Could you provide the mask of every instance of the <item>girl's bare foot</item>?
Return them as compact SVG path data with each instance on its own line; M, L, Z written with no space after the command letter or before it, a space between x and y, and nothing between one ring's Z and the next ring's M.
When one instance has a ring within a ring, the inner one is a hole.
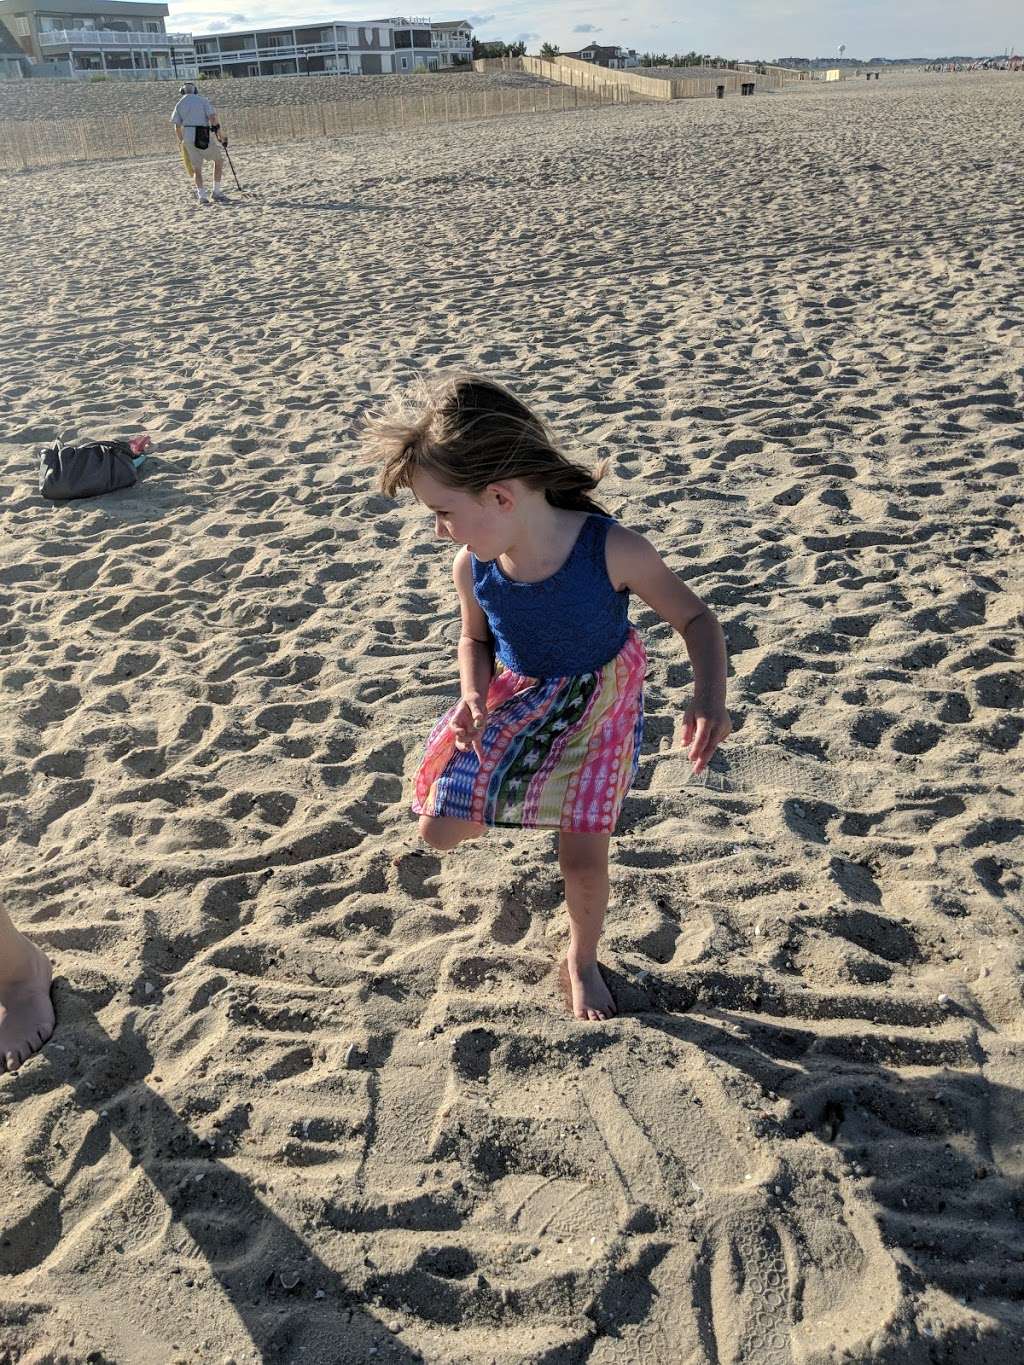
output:
M564 966L571 994L571 1002L573 1013L577 1018L592 1021L603 1021L616 1014L616 1006L601 974L597 963L579 964L570 954L565 961Z
M44 954L28 940L21 938L17 964L6 962L0 965L0 1072L15 1071L48 1040L54 1029L55 1019L50 994L52 975L51 964Z

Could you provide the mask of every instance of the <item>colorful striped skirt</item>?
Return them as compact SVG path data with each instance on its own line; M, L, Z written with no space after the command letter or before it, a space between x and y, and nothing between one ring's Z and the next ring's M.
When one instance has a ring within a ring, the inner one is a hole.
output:
M643 730L643 688L647 659L640 637L632 628L619 654L595 672L536 680L498 667L487 693L488 722L482 737L483 764L474 752L457 750L448 724L456 706L444 715L431 732L415 778L414 812L421 815L451 817L496 826L557 829L569 832L613 834L624 799L637 773Z

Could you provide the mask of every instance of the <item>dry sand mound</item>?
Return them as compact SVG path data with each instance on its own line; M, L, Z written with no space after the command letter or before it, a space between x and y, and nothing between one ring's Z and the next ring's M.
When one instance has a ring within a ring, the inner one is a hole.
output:
M549 86L551 82L522 73L480 73L468 72L348 77L339 76L234 78L201 81L200 92L215 103L227 126L236 111L256 107L302 105L321 102L351 101L467 95L498 89ZM33 78L25 81L0 81L0 120L62 120L111 114L143 116L165 112L168 118L178 97L178 83L164 81L142 82L111 80L96 82Z
M1023 1348L1021 752L1024 692L1020 612L1024 226L1008 189L1022 162L1024 81L989 74L798 90L767 100L614 108L236 154L263 197L196 211L175 158L5 178L0 206L5 282L0 538L1 821L4 904L56 961L58 1034L42 1056L0 1083L2 1349L15 1361L368 1361L665 1363L1019 1362ZM418 507L384 501L352 454L359 415L394 381L453 362L474 364L514 382L581 454L614 458L606 499L626 523L646 532L722 617L731 644L736 732L709 787L693 786L672 738L689 691L683 645L638 602L635 613L652 658L645 753L615 847L605 958L621 1017L585 1027L565 1016L553 975L565 928L551 835L503 835L443 859L412 846L407 785L429 723L454 694L456 625L449 556ZM45 438L132 433L152 432L157 451L138 488L98 501L51 507L34 495L32 448Z

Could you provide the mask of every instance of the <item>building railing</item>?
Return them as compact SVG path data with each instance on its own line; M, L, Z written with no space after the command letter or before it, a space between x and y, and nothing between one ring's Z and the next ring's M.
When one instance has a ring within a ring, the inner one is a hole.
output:
M41 47L141 47L147 48L178 47L193 48L193 39L191 34L174 34L161 32L100 30L88 29L50 30L39 33L39 43Z
M87 81L98 75L103 75L110 81L177 81L187 79L197 80L199 76L199 67L179 60L173 69L170 63L152 68L108 68L102 72L97 68L73 68L70 74L74 79Z
M367 50L340 40L337 44L329 42L251 47L239 49L197 49L201 58L229 61L251 61L260 58L294 58L298 56L317 56L343 52ZM393 51L400 55L404 54L431 52L435 53L462 52L468 57L471 49L450 45L443 46L433 45L429 48L372 49L372 51Z
M350 52L346 44L319 43L317 44L295 44L273 47L268 46L219 51L197 49L197 55L200 61L230 64L236 62L250 62L260 60L283 60L314 56L324 56Z
M49 61L37 70L37 74L81 81L88 81L100 75L111 81L179 81L183 79L198 79L199 67L179 59L174 67L168 59L163 65L156 67L126 68L75 67L71 61Z

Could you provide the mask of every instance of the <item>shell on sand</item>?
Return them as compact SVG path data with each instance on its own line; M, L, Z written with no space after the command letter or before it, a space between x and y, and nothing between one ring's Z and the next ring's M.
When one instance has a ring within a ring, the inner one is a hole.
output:
M0 315L4 416L0 444L0 893L13 918L56 961L58 1033L43 1055L1 1082L0 1341L15 1360L402 1360L789 1363L833 1360L1011 1362L1020 1360L1022 688L1020 605L1024 238L1010 187L1023 161L1024 78L982 72L797 88L772 97L597 109L231 153L261 197L196 209L174 157L3 177L0 212L7 306ZM456 688L450 555L415 504L384 500L355 451L361 414L414 373L469 363L515 384L581 458L613 458L603 496L715 608L729 637L735 734L704 783L692 783L677 738L692 679L682 642L639 601L633 613L651 656L644 758L613 846L612 902L601 956L621 1013L606 1024L581 1026L565 1015L556 974L566 935L552 836L499 832L444 859L412 844L407 783L430 724ZM128 436L146 429L155 449L136 488L88 503L47 505L35 493L34 446L57 437Z

